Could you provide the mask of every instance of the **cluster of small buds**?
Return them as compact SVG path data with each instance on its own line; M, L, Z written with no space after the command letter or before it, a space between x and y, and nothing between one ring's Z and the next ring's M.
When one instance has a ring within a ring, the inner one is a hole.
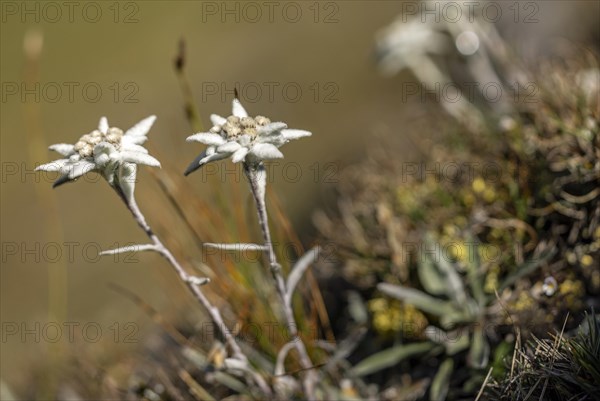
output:
M93 155L93 150L95 146L102 142L106 142L111 144L118 150L120 146L123 135L124 134L122 130L116 127L110 127L105 135L97 129L88 134L81 136L74 146L74 150L83 158L89 157Z
M226 122L222 125L215 125L210 130L211 133L220 134L224 136L228 139L234 139L241 135L247 135L253 140L257 135L257 128L266 126L266 125L271 123L271 120L266 117L258 115L254 118L250 117L239 117L234 115L227 117Z

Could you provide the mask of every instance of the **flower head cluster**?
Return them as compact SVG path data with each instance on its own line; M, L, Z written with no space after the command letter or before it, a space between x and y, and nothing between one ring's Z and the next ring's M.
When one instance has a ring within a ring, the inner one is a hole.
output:
M147 140L147 134L155 120L155 115L144 119L125 132L117 127L109 127L106 117L100 119L98 129L84 135L74 144L55 144L48 148L60 153L64 158L39 166L35 170L58 172L62 174L53 187L75 180L87 172L95 171L103 175L111 186L118 185L128 197L132 194L136 176L137 164L161 167L159 161L149 155L147 150L141 145Z
M258 164L263 160L270 159L283 158L283 154L277 149L291 140L312 135L309 131L294 129L288 129L286 124L282 122L274 122L263 116L250 117L237 98L233 99L232 116L225 118L214 114L210 116L213 126L208 132L195 134L187 138L187 141L194 141L209 145L190 165L184 173L187 175L209 162L230 157L234 163L243 162L249 164Z

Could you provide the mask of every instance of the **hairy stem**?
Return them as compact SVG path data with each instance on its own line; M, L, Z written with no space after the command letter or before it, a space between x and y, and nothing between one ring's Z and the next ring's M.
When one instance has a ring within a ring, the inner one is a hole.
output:
M251 165L244 163L244 171L248 180L253 197L257 208L258 218L268 255L270 269L276 284L276 289L282 301L283 309L286 321L287 328L300 358L300 362L303 368L307 370L304 386L307 397L311 400L315 400L315 392L316 376L313 370L314 367L306 349L305 344L299 336L297 325L291 305L286 299L287 290L285 281L273 247L268 221L265 199L266 181L264 168L263 164Z
M246 356L242 351L232 334L225 324L218 308L212 304L204 294L200 287L202 280L195 276L188 274L174 256L153 231L142 214L133 196L129 200L124 194L120 188L116 185L115 189L130 211L136 221L153 243L155 247L155 251L162 255L171 265L176 271L180 278L186 285L197 299L207 311L220 332L231 349L234 357L239 360L246 363L249 368L251 367ZM264 378L252 369L250 372L253 379L263 392L267 395L271 395L271 390Z

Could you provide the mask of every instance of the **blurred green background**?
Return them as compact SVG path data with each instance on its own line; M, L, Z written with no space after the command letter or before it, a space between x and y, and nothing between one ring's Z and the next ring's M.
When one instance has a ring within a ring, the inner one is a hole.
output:
M326 190L335 184L338 168L365 156L365 147L377 134L419 129L425 123L424 103L401 101L401 77L382 78L375 66L374 41L377 31L391 22L402 10L400 1L276 2L272 16L261 1L248 8L244 2L154 1L132 2L76 2L72 15L64 2L2 2L2 21L0 29L2 99L0 115L2 175L1 208L2 263L1 272L1 322L29 326L51 322L97 322L103 330L102 341L112 341L112 324L134 322L139 327L138 340L154 325L139 308L109 289L106 284L113 281L137 293L167 316L194 303L182 290L170 267L155 255L136 255L137 263L96 258L97 250L146 239L106 183L92 177L53 191L50 180L32 172L36 165L58 158L44 149L52 143L71 142L95 128L100 117L107 116L111 125L125 129L152 113L159 117L148 137L165 169L181 172L203 148L183 141L192 131L183 112L183 97L172 65L181 37L187 42L187 73L201 117L207 124L210 113L228 115L235 83L249 112L284 121L291 127L311 130L314 137L285 146L286 162L296 162L302 176L297 180L282 176L281 168L274 168L275 189L300 232L310 229L311 212L324 204ZM519 27L523 38L533 32L549 41L546 31L577 34L577 26L597 23L597 2L553 2L539 9L540 24ZM0 365L3 381L18 381L22 369L37 361L49 342L25 337L20 333L2 338ZM147 171L141 170L137 191L141 209L160 213L162 198ZM28 65L23 42L28 34L31 41L44 40L38 60ZM192 175L186 180L201 198L212 196L201 175ZM21 85L39 74L37 94L25 94ZM411 153L410 142L400 136L399 155ZM88 341L85 345L102 354L104 348ZM117 340L116 348L126 349L134 345ZM64 291L51 294L50 287ZM71 98L67 85L74 87ZM235 11L227 15L223 7Z

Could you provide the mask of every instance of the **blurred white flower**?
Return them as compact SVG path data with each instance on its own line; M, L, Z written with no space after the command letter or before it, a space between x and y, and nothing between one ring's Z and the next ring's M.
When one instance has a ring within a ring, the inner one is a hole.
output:
M93 171L102 174L112 187L118 186L129 199L133 192L136 178L137 164L143 164L151 166L160 167L159 161L149 155L147 150L141 145L147 140L147 134L155 120L156 116L151 116L142 120L124 133L121 129L114 127L109 127L106 117L100 119L98 129L82 136L74 145L61 143L50 146L49 149L60 153L64 158L37 167L35 171L61 172L61 177L53 183L53 187L75 180L84 174Z
M419 68L422 64L422 60L433 55L439 55L447 53L451 42L442 24L425 23L418 19L413 19L406 21L404 16L400 16L389 26L380 31L377 36L377 54L382 72L388 75L393 75L406 68Z
M391 24L380 31L377 35L377 55L382 72L389 75L393 75L406 68L418 71L427 60L433 60L431 56L447 56L452 54L454 47L462 56L473 56L480 48L480 36L484 33L479 22L479 14L474 15L472 8L465 4L454 4L457 14L456 19L442 11L440 15L432 16L427 14L432 10L437 10L440 5L438 0L429 0L421 3L418 15L409 16L405 14L399 16ZM492 29L486 26L488 30Z
M455 45L458 50L461 54L465 56L469 56L474 54L478 51L480 44L479 36L475 32L467 30L462 32L456 37L455 41Z
M545 295L549 297L553 296L556 292L558 288L558 283L556 279L552 276L547 276L549 277L546 277L542 286L542 291Z
M193 134L185 140L200 142L209 146L189 165L184 174L187 175L209 162L230 157L234 163L244 162L250 165L260 164L261 160L283 158L283 154L277 149L291 140L312 135L309 131L294 129L287 129L287 125L282 122L272 122L267 118L263 116L250 117L237 98L233 99L232 115L226 118L213 114L210 119L214 125L209 132Z

